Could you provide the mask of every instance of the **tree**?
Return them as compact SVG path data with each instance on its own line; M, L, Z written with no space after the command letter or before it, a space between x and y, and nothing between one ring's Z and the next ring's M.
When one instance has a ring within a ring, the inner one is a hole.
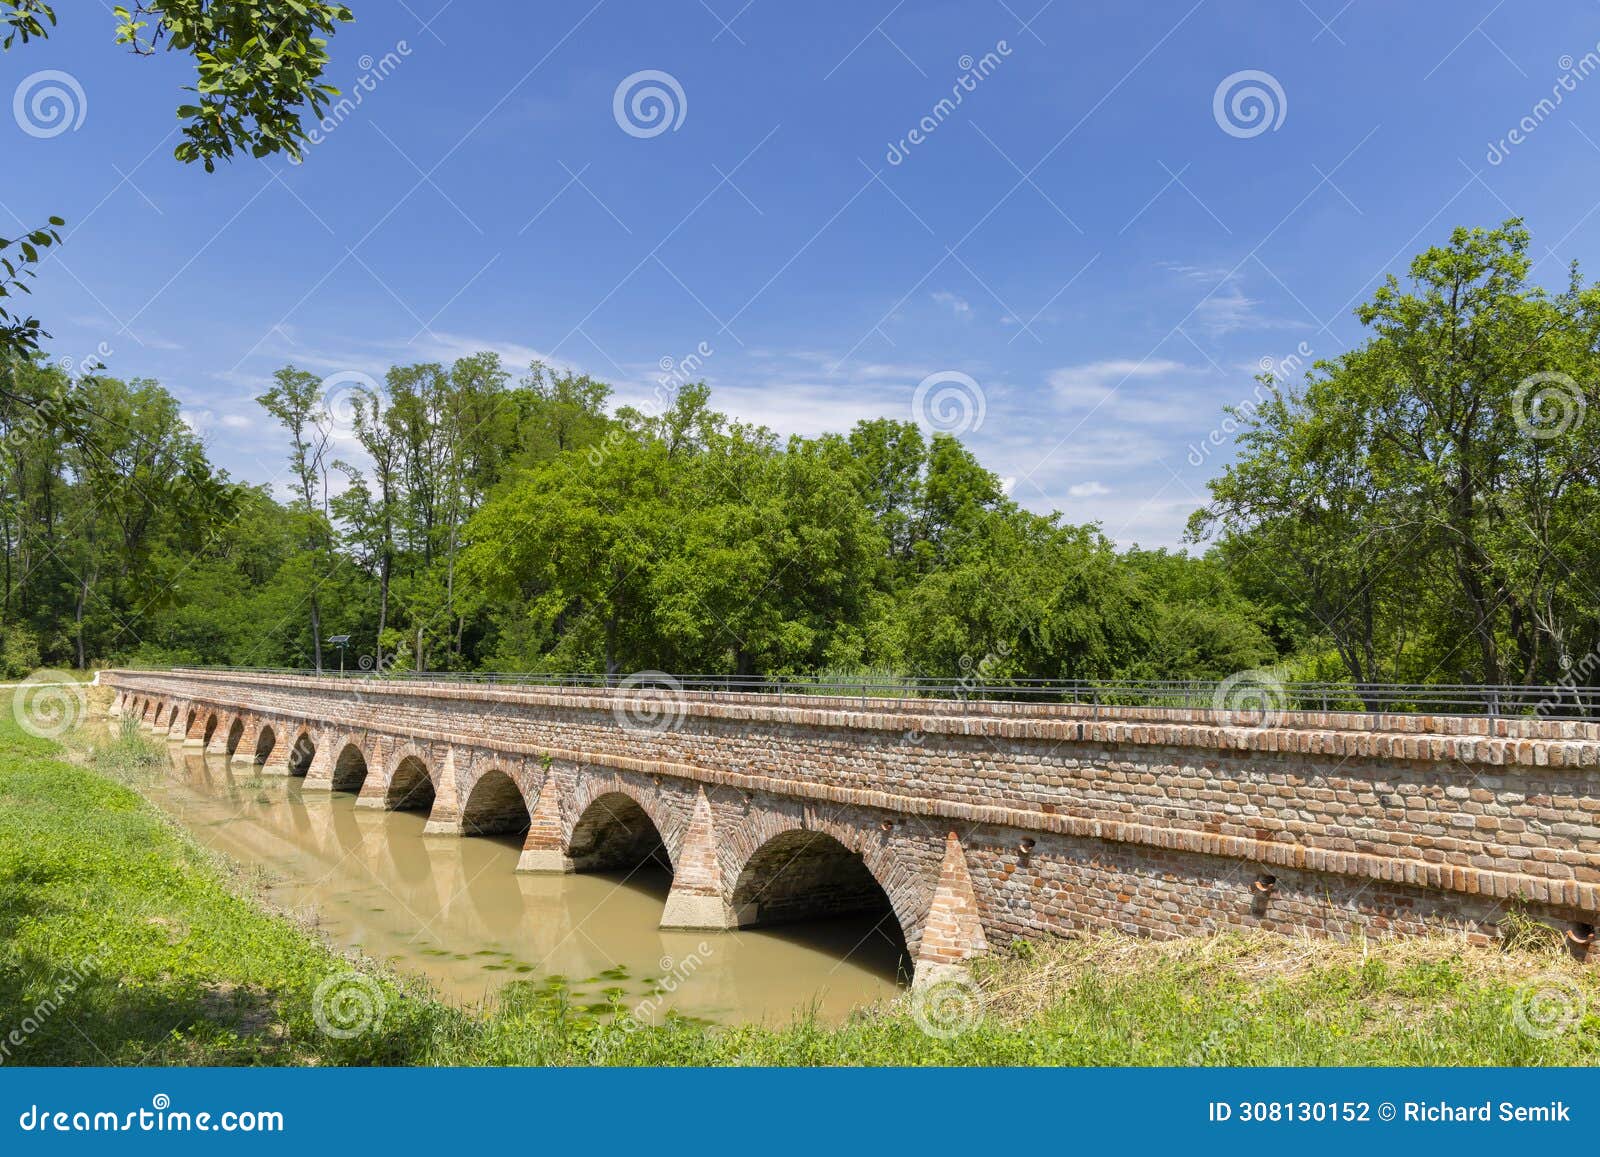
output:
M1586 576L1597 554L1593 515L1600 501L1600 287L1582 285L1576 266L1557 295L1530 284L1529 235L1518 220L1494 229L1456 229L1445 246L1429 248L1411 262L1408 289L1392 276L1356 314L1373 333L1364 346L1315 367L1300 390L1275 394L1245 418L1240 459L1212 484L1213 500L1190 524L1195 538L1219 532L1223 559L1258 576L1279 567L1283 586L1303 590L1302 612L1333 645L1356 683L1392 679L1524 682L1561 679L1576 660L1578 639L1596 636L1596 618Z
M329 519L327 473L331 464L328 458L331 435L319 377L291 366L282 367L274 375L274 385L256 399L285 429L290 435L289 464L295 479L296 494L295 505L302 517L303 539L309 571L305 599L308 608L315 670L322 671L321 605L318 590L333 568L331 524Z

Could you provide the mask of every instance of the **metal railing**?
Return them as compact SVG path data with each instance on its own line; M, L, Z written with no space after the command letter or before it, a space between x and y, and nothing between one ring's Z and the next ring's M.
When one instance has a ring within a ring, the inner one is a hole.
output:
M949 679L863 675L787 676L682 675L662 673L390 671L313 669L185 665L159 669L403 682L407 681L603 690L828 697L884 706L893 701L914 702L927 709L942 701L955 705L979 703L1153 708L1247 716L1290 711L1453 715L1578 720L1600 720L1600 687L1443 684L1356 684L1345 682L1281 682L1264 672L1248 672L1223 680L1151 680L1117 681L969 678Z

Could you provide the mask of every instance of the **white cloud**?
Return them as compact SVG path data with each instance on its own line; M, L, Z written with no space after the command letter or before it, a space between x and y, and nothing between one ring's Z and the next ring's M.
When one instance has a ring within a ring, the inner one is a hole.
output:
M1093 409L1105 404L1121 391L1131 387L1137 389L1139 384L1179 375L1196 373L1195 368L1169 359L1144 358L1140 360L1108 359L1060 368L1050 373L1048 382L1057 400L1070 409Z
M1241 330L1290 329L1310 328L1305 321L1273 317L1262 312L1262 301L1246 294L1239 269L1194 265L1165 261L1158 264L1186 283L1205 287L1207 292L1193 307L1190 318L1195 327L1215 338Z
M1111 489L1101 482L1097 481L1090 481L1069 486L1067 493L1071 498L1078 499L1108 495L1112 493Z
M573 363L552 356L526 344L500 341L479 336L435 331L420 337L412 344L393 348L394 355L400 362L437 361L446 363L482 352L492 352L498 354L504 366L515 375L537 361L559 371L577 370Z
M938 291L931 294L933 301L948 308L954 315L963 320L970 320L973 315L972 307L968 301L959 295L946 291Z

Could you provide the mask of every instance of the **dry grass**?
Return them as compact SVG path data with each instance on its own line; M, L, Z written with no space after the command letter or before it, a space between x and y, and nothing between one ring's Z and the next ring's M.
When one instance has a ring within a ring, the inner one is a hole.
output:
M979 964L974 977L983 992L987 1012L1007 1024L1020 1025L1061 1004L1064 995L1088 980L1111 987L1158 978L1182 987L1238 987L1247 1000L1252 991L1317 982L1331 975L1357 975L1375 965L1391 975L1446 970L1466 989L1515 988L1534 976L1563 976L1600 999L1600 970L1571 957L1557 931L1514 910L1502 919L1503 942L1498 947L1472 943L1465 934L1339 941L1266 931L1156 940L1109 932L1033 942Z

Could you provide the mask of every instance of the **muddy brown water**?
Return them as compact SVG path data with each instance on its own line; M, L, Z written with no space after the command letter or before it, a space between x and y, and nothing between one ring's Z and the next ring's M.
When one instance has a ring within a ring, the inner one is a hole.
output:
M211 756L172 747L165 768L144 788L152 800L202 843L247 867L265 869L269 902L312 918L335 948L360 951L400 970L424 975L444 998L470 1006L510 981L564 982L575 1005L596 1009L614 999L640 1018L659 1021L668 1009L713 1022L782 1024L813 1008L821 1019L837 1022L856 1007L897 993L908 966L892 915L851 916L768 929L698 933L657 929L671 877L663 870L542 875L515 872L520 840L514 838L423 836L423 814L357 809L351 793L303 792L299 777L267 776Z

